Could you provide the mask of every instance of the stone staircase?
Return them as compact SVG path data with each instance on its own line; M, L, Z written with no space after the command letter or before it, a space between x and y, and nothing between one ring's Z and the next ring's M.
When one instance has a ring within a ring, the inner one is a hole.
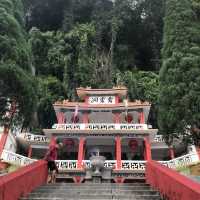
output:
M106 183L84 183L80 184L68 183L56 183L54 184L50 184L42 186L36 189L26 198L20 198L20 200L51 200L49 199L56 200L89 200L93 199L98 200L111 200L109 199L118 200L162 200L158 192L151 189L149 185L145 183L126 183L122 184Z

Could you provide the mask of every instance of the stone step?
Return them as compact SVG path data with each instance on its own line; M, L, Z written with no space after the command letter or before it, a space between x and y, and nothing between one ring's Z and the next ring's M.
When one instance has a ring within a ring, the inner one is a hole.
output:
M69 183L62 182L58 183L52 183L47 185L56 185L54 186L61 185L67 185L76 186L74 185L79 186L77 185L82 186L109 186L107 185L115 186L119 186L124 185L128 186L131 185L129 186L136 185L149 185L148 183L142 182L126 183L119 183L121 184L117 183Z
M89 200L93 199L98 200L112 200L110 199L115 200L161 200L160 196L158 195L135 195L137 196L132 196L128 198L126 197L107 197L109 198L95 196L91 198L79 197L80 198L74 197L32 197L24 198L20 198L20 200Z
M27 198L22 198L19 200L45 200L49 199L56 200L93 200L91 199L100 200L111 200L109 199L118 200L161 200L158 192L151 189L149 185L145 183L127 183L123 184L107 183L85 183L81 184L69 183L57 183L53 184L48 184L35 189Z
M87 192L87 193L80 191L72 191L68 192L52 191L47 193L35 192L31 193L30 196L30 197L39 196L46 197L44 196L59 197L65 197L67 195L68 197L81 196L102 196L106 197L109 196L118 197L125 196L123 197L128 197L136 195L154 195L159 194L155 191L146 190L142 190L140 191L134 191L127 193L126 192L124 193L120 191L114 192L115 191L105 192L100 191Z
M79 188L106 188L104 189L109 188L131 188L138 187L149 186L149 185L144 183L136 184L92 184L94 185L90 184L70 184L62 183L58 184L59 183L55 184L48 184L41 187L46 187L50 188L50 187L52 188L57 187L70 188L74 187Z
M118 190L126 192L130 191L145 190L153 190L148 186L141 186L127 187L123 186L125 187L110 187L104 188L98 187L100 188L86 187L71 187L73 186L67 187L60 186L55 186L53 187L40 187L35 190L35 191L39 191L43 192L48 191L55 191L59 190L60 192L62 191L66 191L66 192L70 190L71 191L81 191L79 190L86 192L100 191L118 191Z
M131 190L117 189L106 189L104 190L100 189L96 190L82 189L83 188L77 189L66 190L64 189L44 189L40 188L35 190L32 192L39 193L37 192L46 193L56 193L54 192L59 193L127 193L144 192L156 192L150 188L143 188L145 189L138 188L140 189L136 188L135 188Z

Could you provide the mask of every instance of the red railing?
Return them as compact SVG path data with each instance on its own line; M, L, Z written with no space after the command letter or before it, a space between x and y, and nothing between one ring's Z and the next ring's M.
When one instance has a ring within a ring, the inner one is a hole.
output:
M46 183L47 175L48 171L47 170L47 165L46 161L41 160L27 166L23 167L16 171L1 177L0 178L0 200L16 200L20 198L18 197L26 197L28 193L29 193L35 188L41 185Z
M200 200L200 184L190 179L185 176L180 174L174 170L171 169L155 161L148 161L146 167L146 181L155 189L159 190L162 196L169 200Z

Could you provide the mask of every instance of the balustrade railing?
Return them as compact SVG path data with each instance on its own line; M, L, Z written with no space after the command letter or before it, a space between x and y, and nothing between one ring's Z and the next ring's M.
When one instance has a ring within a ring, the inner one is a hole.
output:
M136 171L138 170L145 171L145 167L146 161L129 161L123 160L122 163L122 170L127 170ZM69 170L73 170L77 169L77 160L56 160L56 162L57 166L60 171ZM116 164L116 160L106 160L104 164L105 168L115 168ZM91 167L91 165L90 160L83 160L82 163L85 167Z
M199 162L199 157L197 153L189 153L191 154L187 154L180 157L178 157L174 159L167 161L158 161L162 164L170 168L177 168L184 167L189 165L194 164L198 162Z
M192 154L187 154L183 156L167 161L157 161L160 163L170 168L178 168L186 166L197 163L199 160L198 154L196 153L190 153ZM146 161L139 161L135 160L135 161L126 160L122 160L121 170L131 170L136 171L138 170L145 171L146 165ZM64 170L73 169L77 169L77 160L56 160L57 165L59 170L61 171ZM116 160L106 160L104 164L105 167L108 168L115 168L116 164ZM90 160L83 160L82 163L85 167L91 167L91 165Z
M131 161L123 160L122 163L122 169L125 170L132 170L130 171L134 170L138 170L145 171L146 161Z
M105 123L87 123L89 124L84 123L76 124L78 123L74 124L55 124L51 127L54 129L61 130L147 130L148 128L147 124L123 124Z
M164 166L159 163L155 161L148 161L146 167L146 182L150 184L152 187L160 191L161 195L166 199L171 200L187 200L200 199L200 187L199 183L193 181L185 176L182 175L176 171Z
M26 141L31 142L46 143L50 142L49 138L45 137L47 136L39 135L35 135L31 133L19 133L21 134L17 134L17 137L24 139ZM154 142L162 143L165 142L163 136L161 135L156 135L154 139ZM82 124L70 124L70 129L76 129L76 128L81 130L83 129ZM106 127L102 124L96 124L98 125L102 125L101 129L102 128L103 129L104 128L108 128L106 129L112 128L112 123L111 125L110 123L111 126L106 126ZM127 124L124 124L126 125L126 129L128 130L130 130L128 129L132 127L127 127ZM65 124L61 124L61 126L66 126ZM58 124L56 124L54 128L58 126ZM123 126L123 124L121 124L122 126ZM139 124L140 126L142 125L140 124ZM145 126L144 129L146 128ZM124 127L122 127L120 127L122 128ZM136 126L135 128L137 128Z
M1 160L2 159L6 162L17 165L22 166L28 165L34 162L35 161L36 161L35 159L31 159L27 157L23 156L19 154L17 154L13 152L5 150L4 149L1 156Z
M40 135L36 135L29 133L21 133L16 136L23 139L26 141L31 142L46 143L50 142L49 138L45 137L47 136Z
M154 142L162 143L165 142L165 141L162 135L156 135L154 138Z
M44 161L39 161L35 162L27 166L21 167L20 169L0 177L0 199L3 200L12 200L19 199L22 197L27 197L28 194L36 188L46 183L48 173L47 170L47 163Z
M157 161L160 163L170 168L179 168L193 164L199 162L199 157L197 153L190 153L174 159L167 161ZM1 157L6 162L22 166L27 165L35 161L36 161L36 159L32 159L10 151L4 150L3 151ZM138 161L136 160L132 161L128 160L122 160L122 170L145 170L146 161ZM77 169L77 160L56 160L56 164L57 164L59 170ZM104 164L106 168L115 168L116 164L116 160L106 160ZM83 160L82 163L85 167L90 167L91 165L90 160Z

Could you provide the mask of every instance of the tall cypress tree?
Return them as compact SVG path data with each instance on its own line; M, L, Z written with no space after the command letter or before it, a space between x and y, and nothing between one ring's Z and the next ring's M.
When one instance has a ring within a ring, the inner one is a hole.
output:
M161 132L165 133L168 139L176 135L183 135L186 133L186 129L192 130L200 125L200 46L199 39L200 31L197 25L198 23L197 12L194 12L191 0L166 0L166 10L164 22L164 45L162 51L163 60L162 67L160 71L160 85L159 108L159 124Z
M35 85L32 77L31 76L31 54L30 47L26 40L26 36L24 28L24 20L23 5L21 0L1 0L0 3L0 78L0 110L1 108L0 116L2 117L4 115L7 108L6 104L7 104L9 100L12 104L13 101L17 102L17 108L19 116L23 116L25 118L29 121L31 115L35 105L35 89ZM1 124L1 118L0 119Z

